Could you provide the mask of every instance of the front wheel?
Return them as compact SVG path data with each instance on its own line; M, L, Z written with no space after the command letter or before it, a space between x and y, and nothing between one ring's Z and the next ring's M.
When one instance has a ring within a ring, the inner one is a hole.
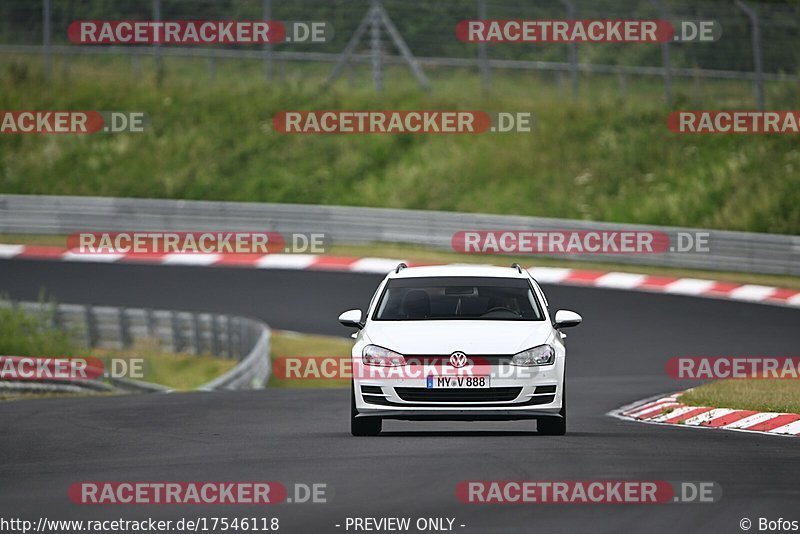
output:
M382 429L382 419L378 417L368 417L358 418L355 403L354 383L351 381L351 418L350 422L351 432L352 436L375 436L379 435Z
M567 413L567 407L565 381L562 393L562 407L559 412L560 418L545 418L537 420L537 433L544 435L566 435Z

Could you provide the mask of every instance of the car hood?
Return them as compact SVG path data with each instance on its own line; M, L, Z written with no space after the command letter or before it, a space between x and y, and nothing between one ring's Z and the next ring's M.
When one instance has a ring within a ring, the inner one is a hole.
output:
M426 321L373 321L368 325L366 333L368 342L407 355L443 355L458 351L468 354L501 355L511 355L547 342L553 331L549 321L509 321L455 320L451 321L430 320Z

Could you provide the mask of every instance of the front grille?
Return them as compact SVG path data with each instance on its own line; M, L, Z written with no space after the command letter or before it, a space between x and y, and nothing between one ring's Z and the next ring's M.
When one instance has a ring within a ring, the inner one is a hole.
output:
M423 388L412 388L396 387L395 392L402 400L412 402L457 402L462 403L509 402L517 398L521 391L522 387L470 388L433 389Z
M408 364L416 365L450 366L450 355L408 355L404 354L404 358ZM499 365L503 364L508 365L513 360L513 355L490 355L467 354L468 365Z
M520 405L530 406L533 405L539 405L548 404L552 403L555 399L555 395L548 395L544 396L534 396Z
M364 395L363 398L366 403L370 404L374 404L387 406L391 406L394 404L384 396L372 395Z
M385 396L369 395L363 395L364 401L369 404L396 407L409 407L407 406L434 408L471 408L479 404L474 401L463 402L459 403L455 402L449 402L445 404L434 402L417 402L412 405L390 401ZM554 394L547 396L534 396L523 402L500 405L496 406L532 406L548 404L552 403L555 398Z

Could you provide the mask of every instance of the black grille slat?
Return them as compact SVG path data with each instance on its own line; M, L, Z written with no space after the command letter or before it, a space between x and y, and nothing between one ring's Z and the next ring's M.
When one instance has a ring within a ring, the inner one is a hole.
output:
M408 388L396 387L395 392L402 400L410 402L473 402L477 403L486 402L509 402L517 398L521 391L522 387L475 388L450 388L446 389Z
M528 405L536 405L549 404L553 402L555 398L555 395L550 395L548 396L536 396L532 397L528 400L521 404Z
M384 397L383 396L369 395L364 395L364 401L367 403L380 405L391 406L393 403Z
M510 364L514 355L495 355L467 354L468 364L475 365L491 365ZM450 354L444 355L404 355L406 361L414 365L444 365L449 366Z
M458 403L449 403L445 404L439 403L419 403L409 404L393 402L382 396L366 395L364 397L365 402L371 404L396 407L400 408L412 406L416 407L439 408L471 408L476 406L476 402ZM506 406L532 406L549 404L554 401L555 395L549 396L539 396L533 397L523 402L507 404L501 404L493 405L499 408Z

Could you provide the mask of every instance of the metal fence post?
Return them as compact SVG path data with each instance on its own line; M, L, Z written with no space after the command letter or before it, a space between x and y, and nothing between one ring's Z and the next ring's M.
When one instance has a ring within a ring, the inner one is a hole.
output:
M52 40L52 17L51 0L42 0L43 46L43 73L46 80L50 80L52 73L52 52L51 48Z
M219 356L221 351L220 346L219 334L218 321L218 317L215 313L210 316L210 324L211 330L210 334L211 338L211 351L214 356Z
M245 353L245 326L243 321L239 318L237 318L238 342L238 350L237 359L242 359Z
M140 63L140 55L135 51L131 51L131 64L133 79L137 81L140 77L141 72Z
M382 60L380 18L380 0L372 0L372 6L370 14L370 36L371 58L373 83L376 92L381 92L383 88L383 69Z
M264 46L264 74L267 82L272 81L273 77L273 47L271 43L266 43ZM262 16L263 20L268 21L272 19L272 4L271 0L262 0Z
M97 340L93 310L92 305L84 305L84 311L85 333L86 343L88 348L93 348L97 345Z
M421 88L426 91L430 91L430 82L422 70L419 64L401 34L384 9L378 0L377 0L375 12L378 19L383 25L392 41L411 70Z
M161 45L157 43L154 46L155 75L156 85L160 86L163 79L163 61L161 53ZM152 7L152 12L153 21L161 21L161 0L153 0Z
M247 354L252 347L251 340L251 336L250 323L247 319L241 322L242 338L242 347L241 351L242 355Z
M147 336L150 338L157 338L157 335L155 321L153 310L149 308L145 310L145 316L147 332ZM159 340L159 346L160 344L160 338Z
M118 318L119 331L120 339L122 347L130 347L132 344L129 328L126 312L125 308L121 307L117 308Z
M577 52L577 43L571 42L569 45L569 57L572 93L573 99L577 99L578 95L578 75ZM567 8L567 15L570 20L576 20L576 10L574 2L571 0L559 0Z
M214 81L216 77L216 58L212 56L207 59L208 74L208 78L209 82Z
M70 79L71 73L71 55L62 55L62 79L66 81Z
M193 337L194 351L195 355L200 355L202 350L201 343L201 335L199 315L196 312L192 313L193 327Z
M664 88L665 100L668 107L672 106L672 80L671 57L671 52L670 45L667 41L661 44L662 52L662 58L664 73Z
M60 309L59 305L54 305L52 309L51 323L51 327L56 330L60 330L63 326L63 322L61 318Z
M488 59L488 50L486 42L478 42L478 49L479 69L481 77L481 84L483 92L487 94L490 90L491 82L491 74ZM487 20L487 11L486 0L478 0L478 20Z
M702 96L701 77L699 71L699 67L695 64L693 68L692 82L692 86L693 104L697 107L702 106Z
M233 358L233 331L232 318L229 314L226 317L226 338L227 346L226 353L228 358Z
M344 68L352 59L356 48L368 27L370 31L371 58L373 82L376 92L382 91L383 85L383 60L381 46L381 23L386 30L388 35L413 73L419 85L426 91L430 89L430 83L399 31L382 6L380 0L371 0L370 8L349 40L347 45L339 57L332 71L324 85L329 86L340 76Z
M670 43L667 41L661 43L663 76L664 78L664 91L666 103L668 107L672 105L672 81L671 54ZM661 0L651 0L651 2L659 12L660 18L665 20L668 19L668 13Z
M183 345L179 322L178 319L178 315L176 311L171 311L170 314L172 335L173 351L177 353L181 351Z
M763 76L763 59L761 43L760 20L756 11L742 0L735 0L736 5L744 12L749 19L751 24L752 47L754 66L754 92L757 109L761 110L765 109L764 83Z
M619 90L623 100L627 100L628 93L627 88L627 80L626 76L624 72L618 72L617 76L618 78L618 84Z

